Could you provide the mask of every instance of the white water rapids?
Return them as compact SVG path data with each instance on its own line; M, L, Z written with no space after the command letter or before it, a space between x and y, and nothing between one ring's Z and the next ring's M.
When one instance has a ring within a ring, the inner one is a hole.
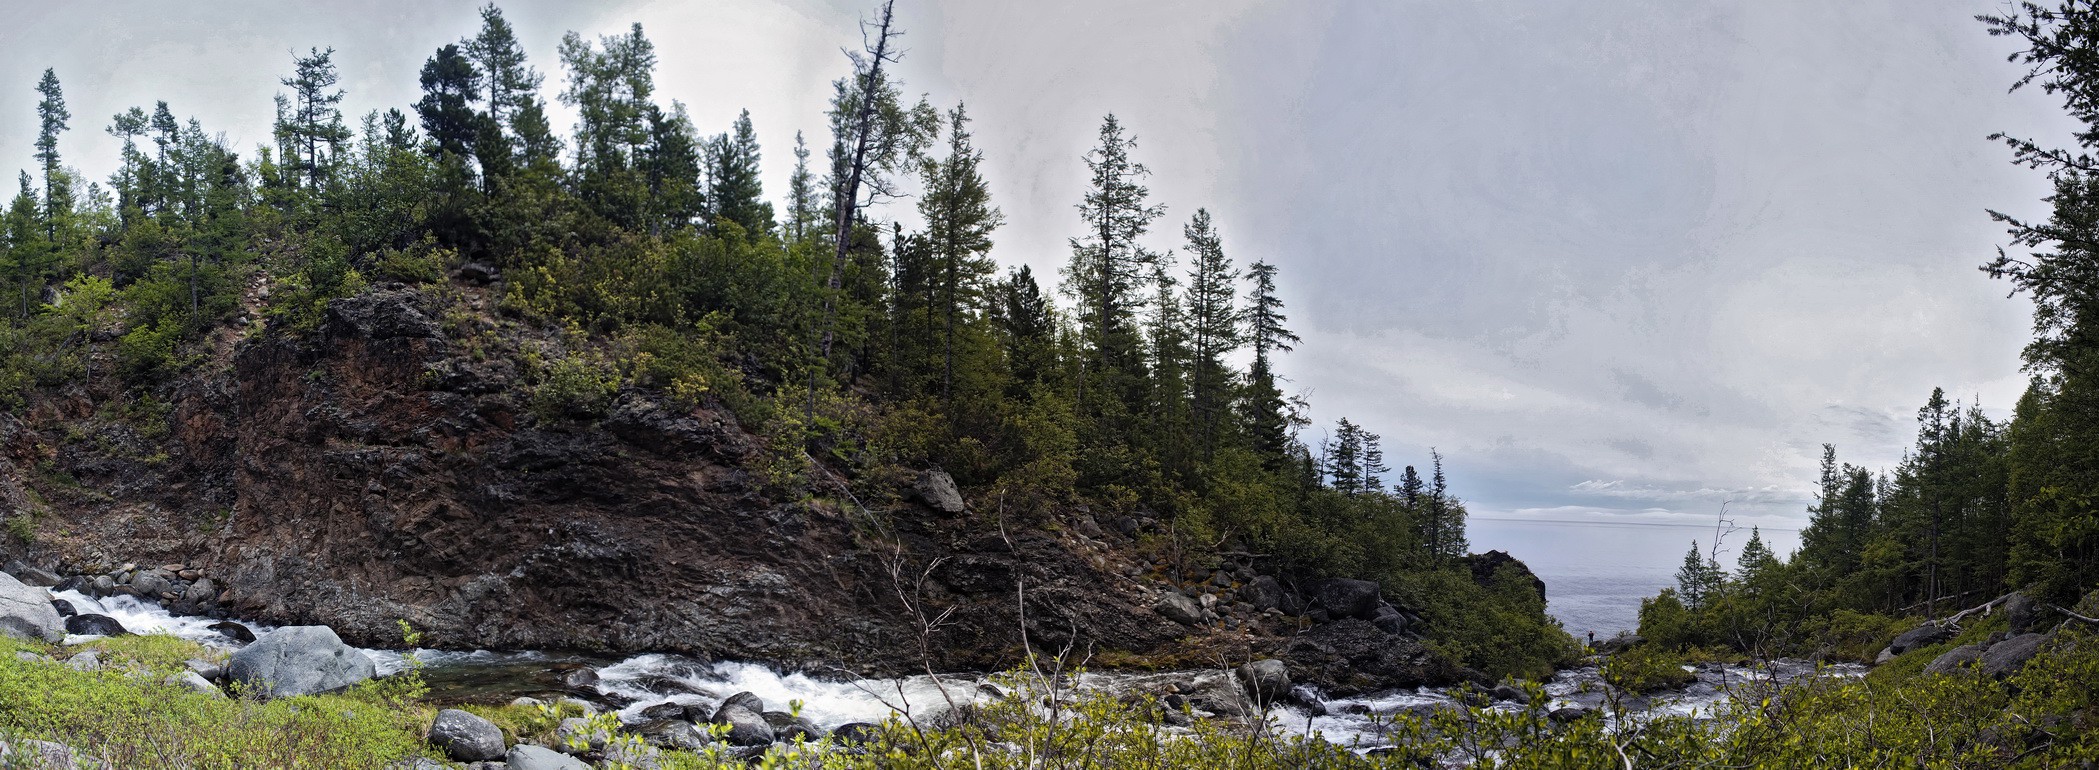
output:
M410 655L420 662L438 698L478 696L503 702L516 695L551 696L561 689L547 672L557 668L595 667L598 679L593 689L621 704L620 716L639 720L642 708L666 702L709 707L738 692L750 692L764 700L768 709L785 710L797 704L801 715L828 731L851 722L880 722L902 707L923 715L929 709L976 700L987 677L973 674L877 679L830 678L802 673L785 673L761 664L738 662L704 662L676 655L640 654L616 661L555 653L362 649L383 676L407 669ZM1422 688L1325 701L1325 714L1312 715L1296 707L1277 707L1269 714L1277 730L1318 736L1337 744L1367 747L1381 744L1376 717L1402 712L1425 714L1437 708L1461 708L1460 700L1441 690ZM1787 683L1814 676L1859 676L1864 667L1844 665L1821 668L1800 661L1779 661L1765 669L1715 665L1696 669L1697 681L1682 692L1654 698L1647 713L1706 717L1725 704L1734 685L1775 680ZM72 590L52 594L71 603L77 612L108 615L136 634L165 633L227 651L239 644L211 628L216 619L172 615L158 604L120 595L98 600ZM1552 708L1575 706L1594 708L1602 701L1596 667L1562 670L1544 686ZM1145 675L1088 672L1079 681L1080 688L1122 689ZM100 637L71 635L65 642L74 645ZM272 627L243 623L258 636ZM1522 708L1510 702L1493 708Z

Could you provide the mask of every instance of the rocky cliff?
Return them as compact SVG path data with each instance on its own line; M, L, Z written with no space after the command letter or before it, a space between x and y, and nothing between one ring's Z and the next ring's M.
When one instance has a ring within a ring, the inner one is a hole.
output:
M104 572L121 562L179 563L212 578L218 593L194 608L276 623L325 623L359 645L399 645L402 619L423 633L423 645L460 648L662 651L866 672L1010 666L1024 648L1090 650L1109 663L1187 665L1298 651L1302 669L1375 665L1375 675L1304 677L1337 684L1394 684L1453 676L1406 633L1403 614L1365 604L1355 625L1302 640L1282 585L1243 566L1189 586L1173 585L1128 548L1138 522L1106 527L1080 514L1062 526L1006 529L969 510L938 474L904 507L872 513L823 493L790 500L753 475L760 444L724 410L678 410L643 392L622 392L602 417L543 420L527 408L517 351L501 340L523 333L489 313L486 291L460 284L438 294L396 286L333 302L312 334L223 332L219 355L154 388L151 399L85 389L36 396L26 414L0 418L0 503L12 512L9 554L64 572Z

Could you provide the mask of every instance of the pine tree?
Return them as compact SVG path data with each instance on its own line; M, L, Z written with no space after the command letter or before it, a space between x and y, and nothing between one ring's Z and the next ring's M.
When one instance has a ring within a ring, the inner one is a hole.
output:
M43 222L47 241L56 242L58 227L72 206L70 191L57 147L58 135L69 128L70 113L66 108L60 84L53 70L47 68L36 88L41 97L37 107L40 125L35 145L35 156L42 167L44 179L44 201Z
M112 187L117 191L119 215L124 226L128 227L143 204L141 200L143 178L147 170L147 160L139 150L136 140L146 135L151 118L140 108L134 106L127 111L115 114L106 130L108 134L123 141L119 170L111 178Z
M1056 321L1052 304L1034 278L1030 267L1023 264L998 283L992 305L993 320L1000 332L1008 368L1016 387L1015 397L1025 397L1028 387L1040 383L1047 377L1054 362L1053 338L1056 331Z
M808 164L810 153L802 133L796 131L794 151L795 165L789 181L787 235L791 243L802 243L820 231L822 217L817 184Z
M1225 421L1234 376L1224 359L1244 345L1236 299L1236 286L1239 276L1223 249L1208 210L1199 208L1183 231L1192 259L1187 300L1192 350L1191 397L1205 459L1213 453Z
M651 119L655 49L637 22L626 35L602 36L596 46L572 31L562 39L558 53L569 74L569 84L559 98L579 111L576 133L576 172L582 197L600 217L623 226L641 226L649 211L647 180L643 177L641 154L654 135Z
M775 224L772 204L764 199L760 169L761 154L748 109L741 111L730 132L718 135L708 143L706 154L708 183L706 199L711 212L711 224L723 220L735 223L751 238L760 238L770 233Z
M958 330L966 315L981 303L984 283L996 268L988 254L993 245L991 233L1004 223L1003 213L991 203L989 187L980 170L984 155L971 141L965 107L959 103L948 115L948 145L945 157L921 161L919 173L923 191L917 207L926 224L926 238L934 265L937 294L935 305L940 316L943 353L942 395L951 402L953 398Z
M648 211L647 222L651 234L689 226L704 215L707 207L706 196L699 187L702 161L698 138L683 103L674 102L672 111L667 114L653 105L646 106L650 142L643 148L640 162L647 191Z
M433 154L442 157L449 156L461 162L473 152L480 128L477 115L472 105L479 100L482 75L460 51L458 45L447 45L440 48L425 64L419 77L424 97L415 105L425 134L431 140Z
M1708 601L1717 598L1723 574L1718 565L1704 554L1694 540L1676 576L1678 592L1687 608L1696 611L1705 607Z
M295 178L303 177L305 190L320 192L332 176L340 145L352 137L338 107L345 94L339 89L331 90L339 80L332 58L334 50L310 49L308 57L295 57L294 74L279 81L293 90L291 97L279 94L276 134L285 157L287 171Z
M1248 429L1256 450L1268 458L1272 466L1286 455L1289 447L1291 418L1288 405L1278 387L1272 364L1274 354L1291 351L1302 340L1285 326L1284 304L1276 293L1276 267L1265 262L1256 262L1248 268L1247 279L1253 283L1246 311L1247 340L1254 353L1248 375L1248 384L1244 404Z
M473 61L484 78L489 116L499 125L510 125L516 133L516 120L521 112L538 106L537 92L543 77L526 63L526 57L513 29L497 6L492 3L479 10L483 25L476 36L462 41L465 55Z
M1148 189L1141 183L1150 171L1129 157L1136 141L1126 136L1116 116L1107 115L1099 132L1099 144L1084 158L1090 172L1090 185L1079 208L1087 235L1069 240L1073 254L1064 274L1064 292L1079 302L1078 320L1091 348L1091 366L1078 394L1082 406L1088 406L1087 381L1100 385L1093 389L1091 408L1099 413L1105 404L1118 400L1124 408L1141 397L1142 376L1133 316L1143 302L1138 294L1160 256L1138 243L1153 221L1164 214L1164 206L1147 203Z
M1325 445L1323 472L1327 479L1329 487L1345 496L1352 497L1364 491L1363 469L1361 463L1363 455L1363 433L1359 427L1343 416L1338 422L1335 431Z

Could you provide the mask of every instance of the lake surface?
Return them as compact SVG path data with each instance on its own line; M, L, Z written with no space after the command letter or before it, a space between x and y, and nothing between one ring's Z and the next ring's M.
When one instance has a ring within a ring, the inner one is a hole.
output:
M1593 631L1599 640L1637 627L1639 601L1675 584L1675 575L1694 539L1703 544L1710 542L1714 529L1709 525L1570 520L1532 520L1475 516L1467 522L1472 551L1504 550L1524 562L1547 583L1548 612L1561 621L1564 628L1579 639ZM1774 552L1785 556L1798 547L1798 532L1776 529L1763 531L1763 539ZM1726 542L1733 548L1748 540L1748 531L1732 534ZM1722 553L1722 566L1734 567L1730 553Z

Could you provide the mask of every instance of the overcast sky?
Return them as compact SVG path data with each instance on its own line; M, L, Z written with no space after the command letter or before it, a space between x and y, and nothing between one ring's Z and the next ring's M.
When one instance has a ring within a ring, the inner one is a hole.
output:
M1009 218L994 254L1052 277L1065 260L1085 176L1080 158L1111 110L1135 133L1156 200L1169 206L1150 243L1171 249L1197 206L1215 213L1232 258L1277 263L1302 345L1281 367L1324 425L1344 414L1382 434L1393 462L1423 464L1434 445L1476 517L1708 522L1726 499L1746 522L1798 528L1823 441L1854 463L1890 466L1914 434L1914 412L1935 385L2003 415L2024 385L2017 354L2027 335L2029 306L1974 270L2005 239L1983 209L2036 213L2046 186L1984 137L1998 130L2059 140L2067 125L2043 94L2005 91L2018 72L1972 15L1999 10L2000 2L1886 0L1301 2L1088 0L1026 3L900 1L907 86L944 106L967 101L997 201ZM334 46L350 113L411 104L424 58L477 27L474 3L395 0L349 4L110 2L5 2L0 35L0 171L31 164L36 78L55 66L76 119L60 145L70 164L98 179L115 167L116 143L101 132L113 112L163 99L247 152L268 137L273 95L296 50ZM661 0L588 4L539 0L504 4L553 96L563 83L553 48L564 30L611 35L638 21L659 48L658 99L684 101L704 131L718 131L749 107L765 149L768 192L782 191L797 128L821 145L823 103L872 0Z

